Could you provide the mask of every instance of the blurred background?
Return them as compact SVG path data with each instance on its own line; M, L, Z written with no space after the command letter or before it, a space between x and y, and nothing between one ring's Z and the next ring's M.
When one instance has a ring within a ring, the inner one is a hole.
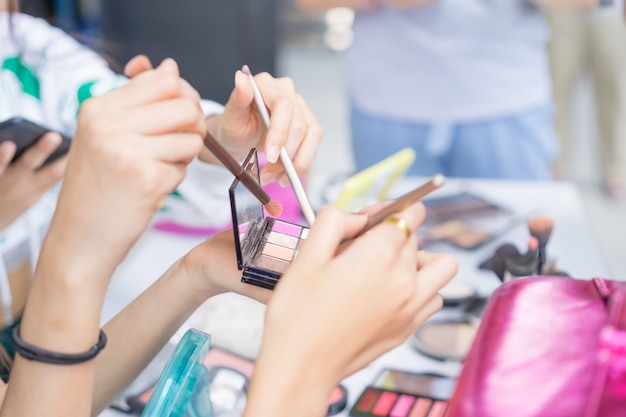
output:
M352 41L353 11L346 9L335 9L318 13L301 11L292 0L105 0L29 0L23 2L23 11L47 18L103 53L118 70L128 58L138 53L147 54L155 63L170 55L180 63L182 73L205 97L224 102L232 88L234 72L245 62L256 72L266 71L293 78L297 88L307 101L325 129L325 137L310 176L348 174L356 170L351 152L345 77L342 62L342 52ZM570 152L560 175L561 179L574 181L580 189L594 234L612 269L614 277L626 279L626 257L622 253L626 248L626 205L623 200L609 198L602 187L601 166L598 146L593 88L589 77L583 76L577 83L572 102L574 115L570 123Z

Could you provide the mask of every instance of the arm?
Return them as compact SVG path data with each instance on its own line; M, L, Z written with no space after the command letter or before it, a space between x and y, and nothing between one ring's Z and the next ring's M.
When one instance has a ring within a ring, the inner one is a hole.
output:
M390 224L384 223L354 241L346 248L338 248L344 238L354 235L365 222L364 216L349 216L332 209L321 212L297 258L280 281L268 306L261 350L257 359L247 401L245 417L284 416L321 417L326 414L327 400L333 388L344 378L362 368L390 349L402 343L420 324L441 307L442 301L437 291L456 274L456 262L449 256L417 253L414 233L410 238ZM399 213L413 229L423 220L424 208L419 204ZM307 376L306 390L301 383L303 374ZM267 396L267 387L271 387L272 394Z
M98 334L101 307L111 274L144 229L166 195L173 190L183 177L186 165L200 150L204 125L197 93L179 78L174 61L165 61L158 69L144 74L121 89L85 103L79 117L76 141L70 151L69 162L57 209L44 245L22 321L21 336L26 342L49 350L67 353L82 352L94 344ZM25 359L17 355L0 416L85 416L90 412L96 365L94 360L71 366L51 365ZM27 393L38 392L37 402Z

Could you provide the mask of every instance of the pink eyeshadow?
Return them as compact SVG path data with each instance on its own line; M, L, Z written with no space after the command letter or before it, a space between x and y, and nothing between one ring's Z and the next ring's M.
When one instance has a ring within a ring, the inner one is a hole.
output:
M391 392L383 392L380 396L373 409L372 414L379 416L387 416L389 412L393 406L395 402L398 397L398 394Z
M269 243L266 243L263 249L263 254L269 256L287 261L291 261L293 257L294 253L291 249Z
M447 402L439 401L435 401L433 404L429 414L428 417L443 417L445 414L447 407Z
M410 414L409 417L426 417L429 409L431 405L432 401L428 399L424 398L418 398L415 405Z
M284 222L279 221L275 221L272 227L273 231L290 235L290 236L299 237L303 227L292 224Z
M408 395L401 395L390 413L390 417L407 417L411 408L415 402L415 397Z

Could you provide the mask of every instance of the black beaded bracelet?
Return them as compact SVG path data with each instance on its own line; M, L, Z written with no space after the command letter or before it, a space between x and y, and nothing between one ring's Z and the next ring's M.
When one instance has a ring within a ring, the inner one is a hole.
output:
M48 363L50 364L69 365L85 362L93 358L105 347L107 340L106 334L101 329L99 339L95 345L85 352L76 354L68 354L55 352L46 350L27 343L22 340L19 334L19 323L13 330L12 335L12 339L15 351L23 357L30 360Z

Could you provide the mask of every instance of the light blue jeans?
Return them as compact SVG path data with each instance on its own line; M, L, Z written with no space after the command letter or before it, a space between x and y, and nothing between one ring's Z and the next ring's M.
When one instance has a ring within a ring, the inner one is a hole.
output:
M407 175L428 176L439 173L452 177L549 180L553 177L553 163L558 153L558 142L553 127L553 110L549 103L520 113L499 118L468 123L448 124L436 124L409 122L383 118L366 114L352 106L351 115L352 142L356 165L359 171L406 147L414 149L417 157Z

